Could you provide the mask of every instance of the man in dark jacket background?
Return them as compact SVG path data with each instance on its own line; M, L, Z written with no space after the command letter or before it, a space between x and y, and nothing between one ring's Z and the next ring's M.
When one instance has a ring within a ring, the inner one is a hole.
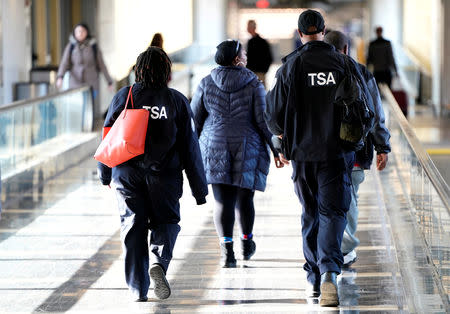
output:
M367 69L364 65L358 64L360 70L367 84L374 105L375 119L374 127L370 131L364 147L360 151L356 152L356 160L352 172L352 198L349 211L347 213L347 223L342 242L341 249L344 256L344 267L348 267L357 260L355 249L360 243L359 239L355 235L357 227L358 217L358 210L357 203L359 186L365 179L364 170L369 169L372 163L374 146L377 153L376 166L379 171L384 169L388 160L388 154L391 150L389 141L390 134L385 124L385 117L380 96L375 78ZM331 31L325 35L324 40L327 44L333 45L339 52L348 55L348 46L349 40L342 32L336 31Z
M307 279L311 286L308 296L313 297L321 296L320 306L335 306L339 305L336 277L340 272L344 260L340 248L344 230L347 224L346 216L351 200L351 181L350 174L354 159L354 152L345 152L339 143L339 134L341 111L334 103L336 91L345 74L345 58L354 63L351 59L340 53L332 46L323 42L325 24L321 14L313 10L306 10L299 17L298 30L304 45L286 57L283 64L276 75L273 87L266 96L267 104L265 116L269 129L273 134L282 138L282 150L285 157L293 163L293 180L296 193L303 206L302 222L303 251L306 262L303 267L307 274ZM367 86L363 85L363 92L367 93ZM363 80L359 72L354 74Z
M258 79L262 81L264 86L266 87L265 80L265 76L270 66L273 61L272 53L271 52L269 43L259 35L256 31L256 22L253 20L248 20L247 30L253 37L248 41L247 50L247 68L254 72L257 75Z
M367 65L373 65L373 74L375 78L378 83L386 83L390 89L392 80L392 70L394 71L394 75L397 75L397 69L393 54L392 47L390 41L383 38L382 34L383 28L379 26L376 30L377 39L371 41L369 45L367 61Z

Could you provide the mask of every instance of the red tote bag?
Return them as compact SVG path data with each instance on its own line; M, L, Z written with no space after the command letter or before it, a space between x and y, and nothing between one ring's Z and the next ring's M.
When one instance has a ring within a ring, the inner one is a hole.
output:
M125 107L110 129L104 127L103 134L103 139L96 151L94 158L98 161L112 168L139 155L144 154L145 148L145 142L149 117L149 111L145 109L134 109L132 93L132 87L131 85L126 102ZM127 109L128 102L131 98L132 109Z

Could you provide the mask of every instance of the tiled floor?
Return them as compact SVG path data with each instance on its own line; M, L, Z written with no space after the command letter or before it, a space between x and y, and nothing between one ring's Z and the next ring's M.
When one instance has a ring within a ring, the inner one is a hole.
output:
M318 307L317 300L308 300L304 298L305 274L301 267L303 262L301 250L300 207L294 194L290 177L290 169L271 169L267 191L256 194L255 203L257 214L254 232L258 250L251 261L243 262L239 255L238 269L223 269L218 266L219 247L212 219L212 197L208 196L208 205L196 206L187 185L182 200L182 230L175 248L174 258L167 276L174 292L168 300L158 301L150 293L149 303L131 303L123 277L123 261L119 237L119 221L113 192L99 184L94 173L95 163L89 159L79 167L73 168L50 182L40 191L23 195L14 208L6 208L0 222L0 313L59 312L93 312L124 313L129 312L182 313L307 313L323 311L358 312L408 312L394 246L391 240L390 226L385 216L374 186L378 184L374 174L370 172L361 187L359 236L361 243L357 251L359 259L350 270L343 272L339 279L341 305L339 309Z

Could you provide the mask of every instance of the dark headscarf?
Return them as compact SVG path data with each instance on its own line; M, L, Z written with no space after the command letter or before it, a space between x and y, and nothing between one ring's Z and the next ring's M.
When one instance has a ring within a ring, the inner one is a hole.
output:
M242 46L239 41L230 39L225 41L224 41L217 46L217 50L215 56L215 62L220 65L224 66L228 66L232 64L233 60L238 56L242 48Z

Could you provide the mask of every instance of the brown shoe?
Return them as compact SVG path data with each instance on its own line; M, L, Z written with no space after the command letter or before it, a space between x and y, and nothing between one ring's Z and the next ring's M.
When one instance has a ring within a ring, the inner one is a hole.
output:
M321 294L320 301L320 306L327 307L336 307L339 305L339 301L337 285L336 278L337 274L334 272L326 272L321 275L321 283L320 290Z

